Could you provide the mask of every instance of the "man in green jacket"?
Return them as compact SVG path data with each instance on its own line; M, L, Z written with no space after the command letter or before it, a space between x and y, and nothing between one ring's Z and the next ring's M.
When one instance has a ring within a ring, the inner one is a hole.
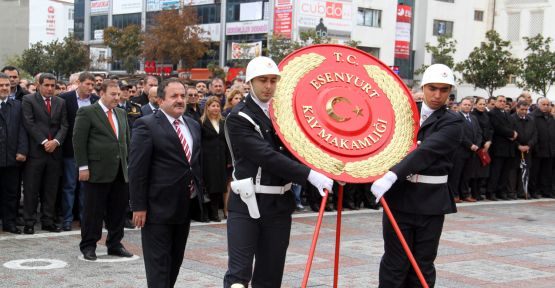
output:
M76 162L79 169L79 180L84 182L84 205L81 226L81 238L80 249L85 259L92 261L96 260L96 243L102 238L102 224L104 219L108 232L106 243L108 254L123 257L132 257L131 253L126 250L121 243L124 233L125 212L128 201L127 185L128 181L127 166L128 149L130 132L125 111L117 107L120 93L118 82L111 80L107 80L102 85L100 93L101 98L95 104L80 108L77 112L74 129L73 143Z

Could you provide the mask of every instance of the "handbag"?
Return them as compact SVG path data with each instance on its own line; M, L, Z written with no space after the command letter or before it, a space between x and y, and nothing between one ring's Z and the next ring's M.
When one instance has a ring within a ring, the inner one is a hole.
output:
M477 150L476 151L476 152L479 158L482 165L482 166L486 166L490 164L491 160L489 153L482 148L481 148Z

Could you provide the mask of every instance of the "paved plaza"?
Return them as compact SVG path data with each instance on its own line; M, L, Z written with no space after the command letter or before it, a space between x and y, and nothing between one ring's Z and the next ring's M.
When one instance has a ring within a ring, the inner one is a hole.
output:
M477 287L505 288L510 287L550 288L555 287L555 199L528 201L483 202L459 205L459 213L447 216L436 265L438 274L436 287L470 288ZM106 252L105 246L99 245L97 252L100 261L92 262L82 260L78 247L80 239L79 231L56 233L39 233L33 235L16 235L0 232L0 287L147 287L141 250L139 230L126 230L124 245L138 257L121 262L115 262L123 259L100 255ZM381 229L382 211L364 210L343 212L339 287L377 287L377 278L380 258L383 252ZM227 259L226 224L216 224L193 223L191 230L184 262L176 287L221 287ZM282 287L300 287L306 260L316 220L316 212L295 214L283 283ZM308 287L332 287L336 213L327 212L323 223Z

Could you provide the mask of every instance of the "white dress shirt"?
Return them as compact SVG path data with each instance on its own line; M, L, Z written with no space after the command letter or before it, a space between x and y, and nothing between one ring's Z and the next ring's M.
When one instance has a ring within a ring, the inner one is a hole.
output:
M434 110L427 106L425 102L422 102L421 108L420 119L420 126L422 126L422 125L430 115L438 109Z
M261 108L265 115L269 118L269 101L267 102L263 102L258 99L252 92L251 94L252 98L255 103Z
M119 127L115 111L112 108L112 119L114 124L115 130L116 138L119 138ZM98 101L101 107L106 115L106 117L108 117L107 113L109 109L103 104L101 100Z
M188 145L192 156L192 153L194 145L192 135L190 131L184 121L183 117L181 116L176 120L179 120L179 126L182 133ZM176 131L174 124L175 118L169 115L162 109L158 111L162 111L165 116L166 116L172 127Z

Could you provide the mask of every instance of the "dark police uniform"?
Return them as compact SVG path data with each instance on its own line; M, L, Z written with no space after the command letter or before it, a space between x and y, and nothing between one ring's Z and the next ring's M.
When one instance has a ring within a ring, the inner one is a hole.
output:
M229 258L228 267L224 280L224 287L229 287L233 284L240 283L247 287L252 276L252 287L280 287L282 279L286 253L289 241L292 220L291 215L295 209L295 200L292 192L288 190L283 194L256 194L257 203L261 218L255 219L250 217L247 206L236 193L229 194L227 230ZM260 184L267 186L284 186L289 183L294 182L303 185L307 180L310 169L294 160L284 147L276 133L269 118L249 95L244 101L237 104L227 118L226 127L234 158L234 173L235 179L255 178L261 166L261 177ZM243 116L239 115L240 111L249 116L260 128L263 137L255 130L255 126ZM256 259L253 273L253 257Z
M141 104L139 104L133 101L129 100L122 104L120 102L117 106L123 109L127 112L127 115L129 126L131 129L135 120L143 116L141 109Z
M453 153L461 143L463 119L454 112L447 110L445 105L431 114L422 124L417 136L420 145L405 157L402 161L390 169L398 178L389 191L384 195L413 254L429 286L433 287L435 283L435 269L433 263L436 257L444 220L444 214L457 212L454 200L454 196L449 190L447 182L438 184L429 184L421 178L429 176L433 178L442 177L448 175L453 165L452 158ZM383 220L384 254L380 263L379 282L379 287L420 287L420 282L414 272L397 236L394 231L387 216L384 213Z

